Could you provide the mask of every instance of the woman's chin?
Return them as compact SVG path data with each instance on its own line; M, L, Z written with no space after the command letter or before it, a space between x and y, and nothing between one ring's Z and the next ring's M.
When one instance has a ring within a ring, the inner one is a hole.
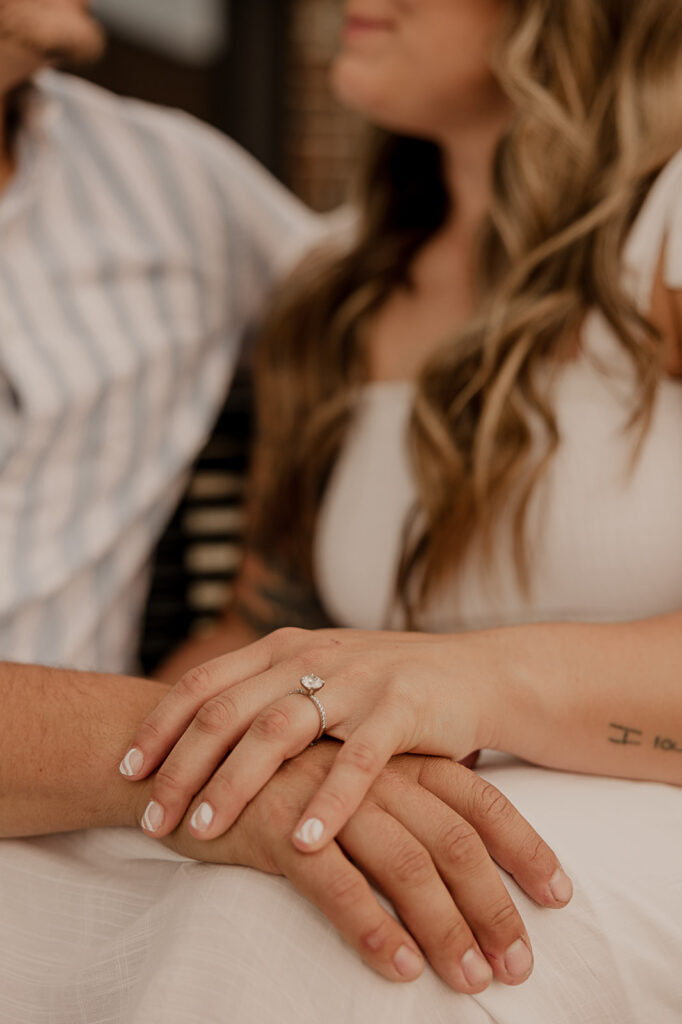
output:
M354 55L342 53L332 65L331 76L331 84L334 95L344 107L360 115L372 124L390 131L401 133L410 133L408 119L400 108L401 91L391 87L386 77L377 73L376 67Z

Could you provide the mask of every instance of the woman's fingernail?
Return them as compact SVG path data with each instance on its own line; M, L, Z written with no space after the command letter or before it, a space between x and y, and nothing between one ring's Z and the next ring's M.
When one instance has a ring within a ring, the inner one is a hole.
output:
M518 979L525 977L530 971L533 965L533 959L530 950L520 937L508 948L504 956L504 963L507 973L512 977Z
M572 898L573 892L573 887L570 879L561 868L558 868L550 880L549 885L550 894L556 902L563 903L567 903Z
M204 801L195 810L190 820L190 825L195 831L202 832L206 831L212 823L215 815L214 809L209 803Z
M127 777L131 777L139 773L142 768L144 761L144 756L142 752L139 748L134 747L128 751L118 767L121 774Z
M471 948L463 956L461 962L463 972L468 983L473 987L477 988L483 984L487 984L493 979L493 973L491 967L478 950Z
M416 979L421 973L423 964L421 958L414 950L404 944L398 949L393 958L393 962L396 969L401 976L410 979Z
M312 818L305 821L295 833L295 838L306 845L317 843L322 838L324 831L324 826L322 821L316 818Z
M153 833L157 831L163 823L165 811L162 805L157 802L152 800L148 805L142 818L141 825L145 830Z

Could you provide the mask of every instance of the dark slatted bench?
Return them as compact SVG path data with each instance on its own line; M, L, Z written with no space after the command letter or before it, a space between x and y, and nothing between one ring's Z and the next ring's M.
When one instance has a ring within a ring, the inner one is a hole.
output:
M210 439L195 463L186 493L158 545L154 556L152 580L143 626L140 659L144 671L148 674L176 648L183 639L201 630L212 623L226 605L238 563L242 540L244 484L247 470L252 418L252 390L248 373L242 369L237 375Z

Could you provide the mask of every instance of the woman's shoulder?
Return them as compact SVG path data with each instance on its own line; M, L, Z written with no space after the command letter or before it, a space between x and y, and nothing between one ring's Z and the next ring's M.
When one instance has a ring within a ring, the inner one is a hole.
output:
M655 284L672 291L682 290L682 149L673 155L663 167L650 189L629 234L624 253L624 263L628 291L644 314L648 312Z
M649 318L660 330L665 342L665 354L664 361L666 372L676 378L682 377L682 151L679 151L666 165L653 186L651 200L652 213L649 220L658 237L656 248L656 264L651 295Z

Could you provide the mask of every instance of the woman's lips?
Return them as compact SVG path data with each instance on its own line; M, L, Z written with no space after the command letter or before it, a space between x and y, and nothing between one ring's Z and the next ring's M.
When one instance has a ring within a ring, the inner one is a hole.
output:
M391 30L393 26L392 22L386 19L380 19L350 15L345 22L345 33L352 36L370 32L385 31Z

